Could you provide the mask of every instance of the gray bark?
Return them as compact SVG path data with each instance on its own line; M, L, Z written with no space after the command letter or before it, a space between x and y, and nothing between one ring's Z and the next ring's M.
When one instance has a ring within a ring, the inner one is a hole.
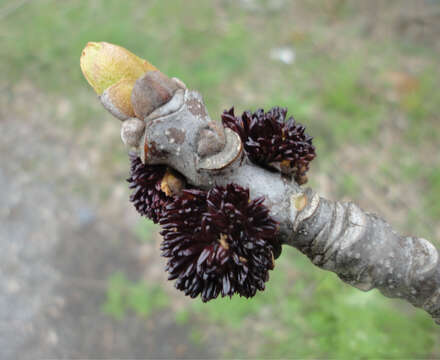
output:
M364 211L352 203L334 202L321 198L309 188L302 196L306 198L307 205L293 217L293 235L289 244L299 249L317 266L335 273L345 282L365 292L377 287L386 297L405 299L416 307L421 307L431 315L436 322L440 325L440 271L438 251L427 239L399 235L388 223L378 216Z
M425 239L399 235L382 219L376 215L364 211L352 203L333 202L320 197L312 189L303 189L292 180L278 173L270 172L250 162L244 153L239 136L210 119L200 94L182 87L173 94L170 101L151 112L144 118L145 126L138 126L143 136L136 148L145 162L151 164L165 164L177 170L193 185L207 189L216 184L235 183L250 189L251 198L264 196L266 205L280 225L278 235L282 243L300 249L317 267L334 272L345 282L365 292L377 287L386 297L401 298L426 311L440 324L440 272L438 249ZM154 77L149 78L148 74L137 81L144 89L146 81L155 82ZM152 96L145 92L133 91L136 96ZM154 89L160 87L153 84L147 88ZM135 134L130 138L141 138ZM121 129L124 134L124 122Z

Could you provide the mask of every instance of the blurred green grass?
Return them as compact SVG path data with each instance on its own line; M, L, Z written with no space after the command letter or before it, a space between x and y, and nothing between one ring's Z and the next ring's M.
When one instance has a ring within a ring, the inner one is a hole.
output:
M370 175L388 187L408 183L416 189L423 188L421 203L407 209L409 221L403 220L401 224L406 231L422 231L424 236L434 238L433 224L440 219L440 180L437 148L440 129L437 111L440 95L436 88L440 76L438 68L432 65L438 57L435 50L421 44L409 44L406 39L370 40L360 36L355 23L346 23L346 42L363 41L360 47L338 51L326 47L328 19L319 15L311 19L317 26L304 30L294 22L295 14L287 4L287 10L255 13L227 1L136 1L125 2L113 0L75 1L40 0L27 3L0 22L0 69L4 80L11 84L28 80L49 96L68 98L73 110L60 126L70 127L74 135L87 130L94 131L107 120L80 72L79 56L87 41L107 41L122 45L150 61L167 74L181 78L189 87L201 90L213 119L224 109L233 105L239 110L277 105L287 106L296 119L306 125L315 138L318 156L311 173L312 185L314 175L329 174L336 194L362 202L366 175L362 164L348 174L339 170L338 157L348 144L368 150L367 165L377 162L375 147L389 147L389 158L382 159L377 174ZM177 323L195 322L194 342L203 342L204 327L224 327L231 344L224 347L236 355L276 358L296 357L307 358L406 358L439 356L440 351L435 341L439 333L426 314L373 292L365 294L346 286L334 276L316 269L296 251L288 249L284 252L264 292L251 299L219 299L207 304L196 301L190 308L175 313ZM118 318L130 311L146 317L157 308L170 307L165 294L159 288L131 282L117 272L110 280L104 312ZM389 71L403 71L395 59L418 56L428 64L416 71L417 85L392 100L384 95L393 85L382 83L382 76ZM290 66L269 59L270 48L289 45L296 53L295 63ZM354 8L337 3L332 14L345 22L356 14ZM109 152L106 166L111 168L126 161L122 151ZM140 238L147 239L157 229L145 221L136 230ZM391 144L383 144L380 135L390 126L397 136ZM395 118L403 119L401 127L394 127ZM238 343L234 338L249 339Z
M103 312L111 316L116 319L121 319L129 311L139 316L146 318L156 311L161 309L167 307L169 301L166 295L158 285L151 286L140 282L133 282L128 280L122 272L115 272L108 280L108 286L106 296L106 301L102 307Z
M287 250L273 274L265 292L259 294L251 301L239 298L215 300L207 304L197 303L193 311L201 317L207 318L234 329L237 337L243 339L246 334L257 332L253 336L258 339L253 345L258 347L258 353L268 358L279 358L298 357L351 359L356 358L403 358L426 353L426 349L433 347L436 338L435 327L428 318L414 314L402 316L402 312L376 292L365 294L342 284L334 275L314 270L311 264L307 264L306 260ZM291 272L292 262L295 261L296 275ZM427 332L421 333L421 327Z

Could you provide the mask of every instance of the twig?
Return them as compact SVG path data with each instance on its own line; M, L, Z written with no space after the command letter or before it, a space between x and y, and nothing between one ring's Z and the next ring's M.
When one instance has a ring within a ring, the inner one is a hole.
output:
M352 203L333 202L322 198L310 189L305 190L292 181L251 163L242 152L241 142L226 129L220 129L225 135L226 141L204 149L202 156L199 150L199 144L212 144L213 135L205 130L214 128L199 93L186 89L177 91L166 105L159 104L156 111L145 116L145 134L138 148L146 162L152 164L166 164L181 172L191 184L199 188L209 189L214 184L223 185L234 183L249 189L252 197L265 196L265 203L280 226L278 235L282 243L295 247L308 256L316 266L336 273L343 281L364 291L378 288L386 297L401 298L426 311L439 323L440 319L440 268L438 251L431 243L422 238L402 236L396 233L387 222L375 215L364 211ZM140 82L147 91L132 92L138 96L153 98L149 93L161 88L158 79L147 75ZM209 142L205 137L211 135Z

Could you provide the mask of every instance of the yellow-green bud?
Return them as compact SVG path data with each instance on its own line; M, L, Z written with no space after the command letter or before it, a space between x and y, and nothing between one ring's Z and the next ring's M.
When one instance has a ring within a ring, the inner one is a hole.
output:
M140 77L148 71L157 70L152 64L140 58L124 48L116 45L105 42L89 42L82 52L80 63L83 74L96 93L100 95L108 88L123 79L131 80L133 84Z
M127 117L135 117L135 113L131 101L131 95L133 88L135 80L129 79L123 79L106 89L101 98L101 99L104 104L102 97L108 97L108 99L117 110ZM114 115L118 117L115 113Z

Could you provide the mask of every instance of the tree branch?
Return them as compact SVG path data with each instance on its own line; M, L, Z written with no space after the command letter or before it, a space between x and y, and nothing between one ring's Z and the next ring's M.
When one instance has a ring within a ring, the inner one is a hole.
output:
M421 307L431 315L436 322L440 325L440 271L438 250L426 239L398 235L389 224L375 214L367 213L354 204L329 201L320 197L309 188L305 193L296 196L304 197L306 205L301 211L293 202L293 235L289 244L299 249L317 266L335 273L345 282L366 292L376 287L387 297L404 299L417 307Z
M250 189L251 198L263 196L272 216L280 225L278 235L282 243L300 249L317 267L334 272L345 282L365 292L377 287L385 296L404 299L415 306L423 308L440 324L440 271L438 251L431 243L424 239L399 235L380 217L362 210L353 203L333 202L320 197L311 189L304 189L292 180L278 173L268 171L250 162L244 154L240 138L233 132L210 119L200 94L182 87L174 92L167 103L161 104L144 118L145 124L141 122L138 130L144 134L136 149L147 164L165 164L177 170L193 185L207 190L215 184L222 185L233 183ZM136 82L132 96L132 103L140 103L133 96L149 97L160 86L156 82L157 77L150 72ZM129 122L123 122L122 133L127 133ZM149 84L147 92L136 91L137 87L145 88L145 83ZM135 113L143 112L135 107Z

